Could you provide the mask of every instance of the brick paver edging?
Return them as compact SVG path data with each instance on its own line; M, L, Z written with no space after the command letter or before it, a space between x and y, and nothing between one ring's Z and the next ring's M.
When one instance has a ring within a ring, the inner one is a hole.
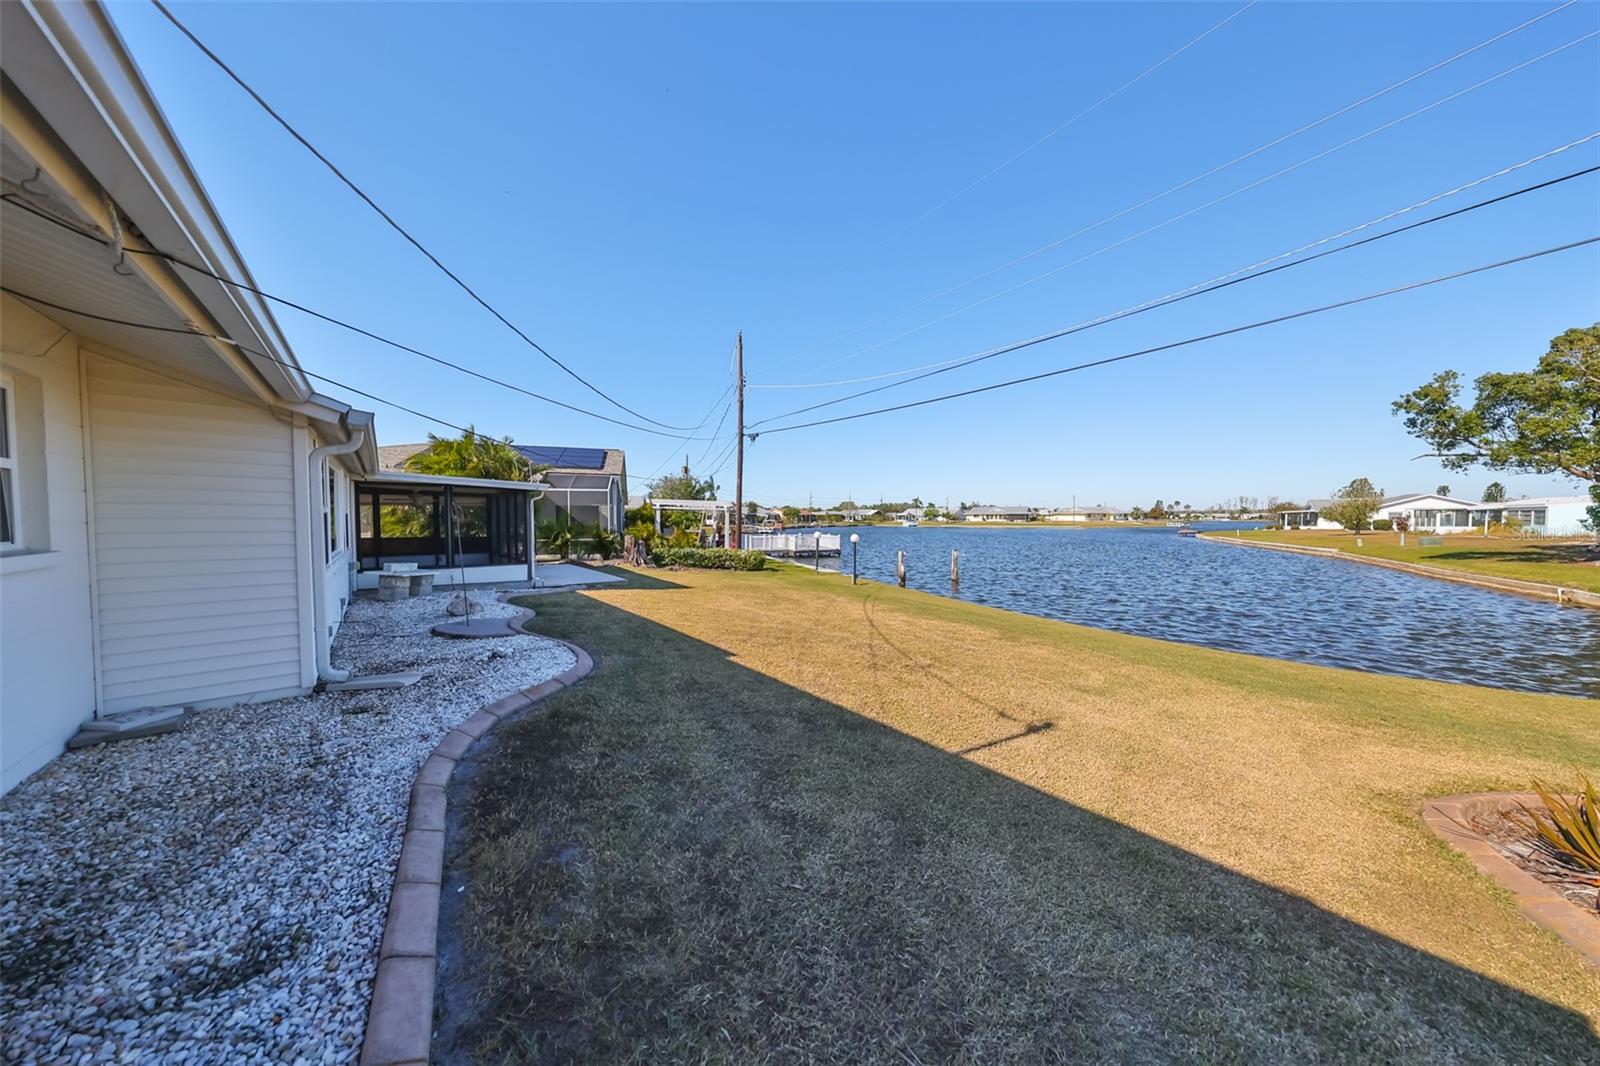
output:
M1504 592L1551 600L1561 604L1600 609L1600 595L1574 588L1524 580L1476 574L1439 567L1360 555L1315 545L1296 545L1225 537L1206 532L1200 538L1215 543L1331 558L1387 568L1420 576Z
M1533 793L1477 793L1432 800L1424 804L1422 816L1425 826L1471 860L1478 870L1512 893L1522 914L1552 932L1575 949L1588 967L1600 969L1600 923L1548 884L1538 880L1510 861L1471 826L1475 819L1523 806L1533 807L1541 802Z
M576 664L553 678L515 692L479 710L448 733L418 771L411 794L407 822L379 954L378 965L360 1059L361 1066L393 1066L429 1061L433 1018L438 919L442 886L447 787L457 763L471 746L505 717L517 715L554 693L585 678L593 669L593 659L580 646L557 640L572 651ZM517 629L533 612L526 612L507 621Z

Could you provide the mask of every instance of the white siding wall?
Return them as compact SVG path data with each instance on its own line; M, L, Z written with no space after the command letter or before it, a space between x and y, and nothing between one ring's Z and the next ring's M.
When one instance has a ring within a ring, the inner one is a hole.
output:
M0 557L0 792L6 791L61 752L64 743L95 708L85 489L77 338L9 296L0 295L0 363L18 381L22 405L31 406L33 425L20 427L19 451L37 450L34 464L20 472L34 482L23 485L24 501L43 522L20 553Z
M259 409L98 355L87 362L103 711L114 712L148 706L224 702L274 696L301 688L304 662L296 523L296 430Z

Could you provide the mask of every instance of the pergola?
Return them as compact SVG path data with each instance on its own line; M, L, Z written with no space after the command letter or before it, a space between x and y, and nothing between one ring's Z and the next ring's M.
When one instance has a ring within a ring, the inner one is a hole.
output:
M662 532L662 515L664 511L697 512L711 517L714 527L720 532L724 544L727 543L731 527L730 517L734 508L733 501L717 500L666 499L651 498L649 502L654 510L655 529L658 534Z

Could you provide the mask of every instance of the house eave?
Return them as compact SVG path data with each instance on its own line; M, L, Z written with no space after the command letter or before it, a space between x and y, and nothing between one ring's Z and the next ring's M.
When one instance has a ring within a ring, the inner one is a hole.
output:
M0 37L5 75L88 177L72 198L104 234L118 229L96 191L110 197L150 246L179 256L253 287L254 280L104 7L98 3L60 4L17 0L0 5ZM261 398L303 403L313 392L264 299L191 271L181 271L144 256L130 256L127 261L185 317L200 309L221 334L264 355L238 351L217 353ZM127 233L127 244L140 244L136 234Z

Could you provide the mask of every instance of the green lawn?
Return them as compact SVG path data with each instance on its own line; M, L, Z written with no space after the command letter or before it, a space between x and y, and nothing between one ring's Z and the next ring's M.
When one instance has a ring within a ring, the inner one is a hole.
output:
M466 878L460 909L441 935L469 986L440 1009L440 1052L490 1061L930 1062L956 1060L1600 1062L1600 977L1419 824L1425 796L1522 787L1535 775L1562 780L1600 764L1600 716L1589 702L1360 674L1162 643L784 567L761 573L649 572L622 587L532 598L533 630L578 642L596 657L596 673L550 699L546 712L494 732L469 789L450 797L462 814L450 861Z
M1241 532L1241 539L1336 549L1351 554L1429 565L1497 577L1524 580L1600 593L1600 567L1587 555L1588 538L1559 541L1522 540L1461 533L1446 535L1442 546L1421 547L1418 533L1406 534L1407 545L1400 547L1398 533L1360 533L1364 545L1356 547L1357 534L1339 530L1280 531L1275 529ZM1215 537L1233 536L1229 533L1215 533Z

